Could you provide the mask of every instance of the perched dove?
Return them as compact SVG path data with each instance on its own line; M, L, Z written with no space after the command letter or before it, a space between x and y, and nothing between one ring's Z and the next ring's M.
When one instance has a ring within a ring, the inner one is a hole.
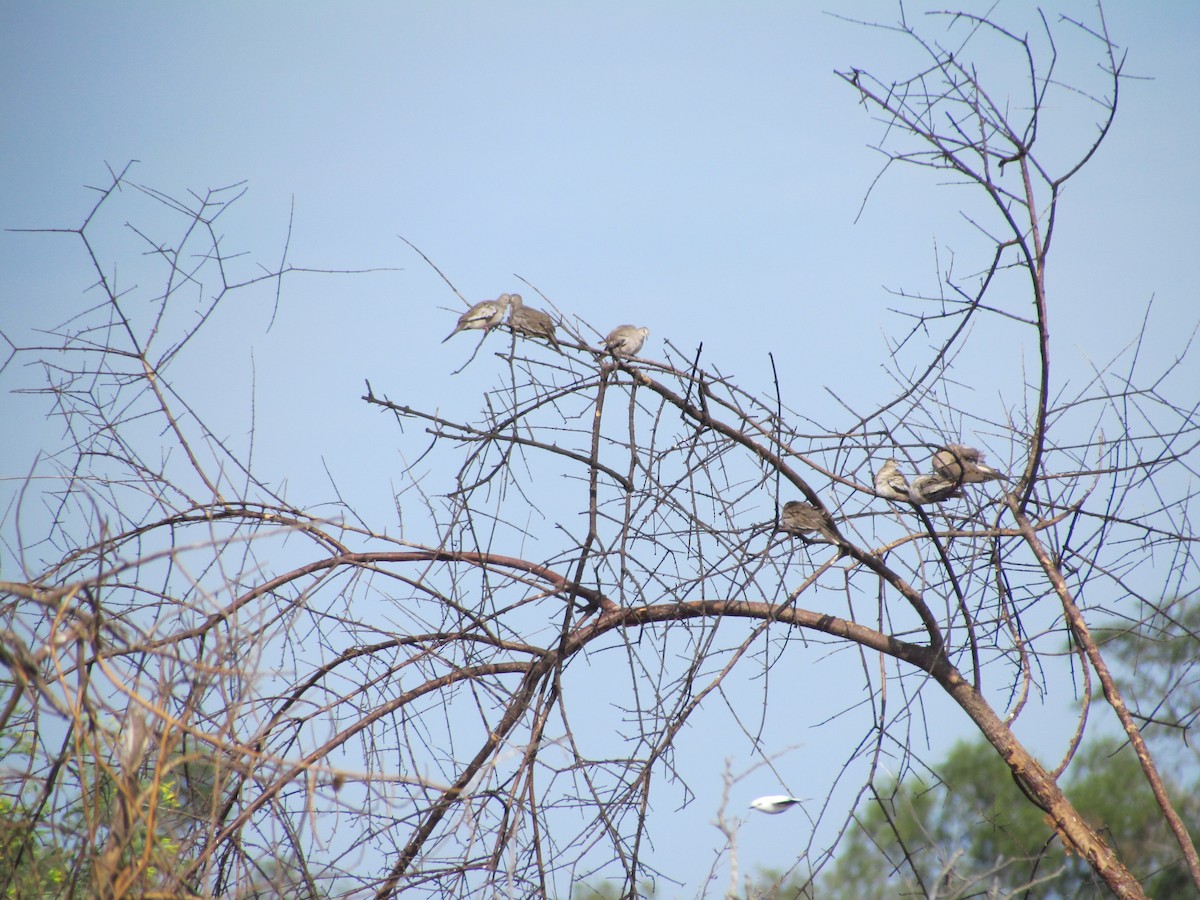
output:
M920 505L935 503L940 503L949 498L964 496L959 489L959 483L940 474L930 474L916 477L909 486L908 498L913 504Z
M750 804L751 808L773 815L779 814L802 802L800 799L787 795L768 795L756 799Z
M150 734L145 718L140 709L128 708L121 729L121 739L118 759L121 770L126 779L135 780L149 746Z
M555 325L550 315L541 310L525 307L520 294L511 294L510 299L511 309L509 315L509 324L514 330L533 337L544 337L557 349L558 345L555 333Z
M605 348L616 356L631 357L636 355L641 349L649 333L649 329L645 327L639 328L633 325L623 324L611 331L604 340Z
M977 449L961 444L949 444L936 451L932 458L933 468L936 473L959 483L981 483L993 480L1006 480L1008 476L983 463L983 454Z
M828 539L836 542L837 539L831 521L826 514L811 504L793 499L784 504L780 518L780 530L794 536L802 536L817 532Z
M877 495L886 499L895 500L909 500L909 485L907 479L899 470L895 459L887 459L881 467L875 477L874 484Z
M460 331L467 330L489 330L499 324L511 299L510 295L506 293L501 295L495 300L488 300L477 303L461 315L455 328L441 343L444 343Z

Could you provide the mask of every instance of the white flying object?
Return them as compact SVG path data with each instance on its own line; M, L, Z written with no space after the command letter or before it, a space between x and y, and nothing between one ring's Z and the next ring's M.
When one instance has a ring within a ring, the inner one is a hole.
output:
M750 807L765 813L775 815L786 811L796 804L803 803L801 799L786 795L768 795L753 800Z

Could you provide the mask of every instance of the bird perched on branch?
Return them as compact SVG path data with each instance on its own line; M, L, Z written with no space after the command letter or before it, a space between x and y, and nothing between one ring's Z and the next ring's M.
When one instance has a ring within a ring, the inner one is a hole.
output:
M750 804L751 808L773 815L779 814L804 801L788 795L768 795L756 799Z
M456 334L464 330L482 330L489 331L500 323L511 299L511 295L504 293L494 300L486 300L475 304L460 316L457 324L454 329L441 343L444 343Z
M604 347L615 356L630 357L635 356L641 349L649 333L649 329L645 327L640 328L629 324L623 324L612 330L604 340Z
M883 464L875 477L874 484L877 495L886 499L897 500L909 500L909 484L906 478L899 470L898 465L895 459L887 459Z
M939 503L951 498L963 497L959 483L940 474L930 474L916 477L909 486L907 499L913 504L920 505Z
M935 452L932 458L933 468L936 473L958 483L982 483L993 480L1007 480L1008 476L982 462L984 456L982 452L975 448L959 444L948 444Z
M511 294L510 299L511 309L509 315L509 323L512 328L528 336L546 338L558 350L558 345L555 333L555 325L550 315L541 310L524 306L521 294Z
M836 543L837 538L832 521L826 513L809 503L803 501L794 500L784 503L780 517L780 529L790 535L802 537L815 532Z

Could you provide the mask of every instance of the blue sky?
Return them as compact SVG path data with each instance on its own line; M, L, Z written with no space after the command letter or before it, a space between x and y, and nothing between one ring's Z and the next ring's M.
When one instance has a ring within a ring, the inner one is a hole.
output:
M823 387L864 406L887 393L885 335L905 325L887 310L899 305L886 288L936 291L937 259L960 253L964 271L980 264L978 239L960 215L965 193L917 171L892 170L857 214L882 161L869 147L881 134L833 70L857 66L888 75L908 74L912 59L898 40L827 16L818 4L791 2L234 4L4 2L0 11L0 227L75 227L95 200L87 189L133 158L132 179L174 195L248 181L249 192L223 222L228 244L270 264L278 260L294 199L291 263L308 267L398 269L357 276L301 276L289 280L273 328L271 291L250 292L222 312L198 365L208 388L194 400L217 431L245 429L252 352L260 462L303 505L330 499L326 467L353 502L385 519L391 506L388 470L400 468L390 424L358 402L364 383L425 408L475 409L489 377L483 362L454 377L474 341L440 343L463 306L397 235L418 245L472 301L518 288L517 274L602 332L626 320L652 328L646 354L658 358L664 338L685 349L704 341L707 359L765 391L774 352L789 404L829 420L836 406ZM1122 104L1112 136L1064 199L1050 284L1057 347L1069 359L1061 378L1082 377L1125 345L1154 297L1151 355L1177 354L1200 313L1194 271L1200 224L1200 69L1200 4L1126 2L1105 9L1111 35L1129 52ZM70 238L0 233L0 327L15 340L64 320L90 279ZM9 394L33 375L11 367L0 375L0 416L12 424L1 475L24 475L36 450L57 438L39 400ZM696 804L695 829L661 840L667 856L715 841L708 796ZM802 796L824 796L819 738L782 730L779 744L802 743L814 781L787 785ZM853 1L836 8L859 19L895 20L895 3ZM1072 117L1055 139L1069 152L1085 139L1089 121ZM1033 29L1026 3L1000 3L1000 14ZM694 769L719 788L720 759L702 759ZM1071 1L1050 9L1090 19L1094 4ZM775 864L770 843L750 849L747 863ZM772 819L749 822L745 835L781 827ZM1000 388L982 378L973 388L990 401ZM779 783L764 777L747 794L775 792ZM5 481L5 507L17 482Z

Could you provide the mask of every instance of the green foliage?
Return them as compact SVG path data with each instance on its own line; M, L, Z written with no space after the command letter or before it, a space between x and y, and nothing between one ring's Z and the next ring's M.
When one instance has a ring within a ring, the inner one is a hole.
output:
M1037 897L1086 897L1106 895L1106 890L1084 860L1065 852L1044 817L1022 795L992 747L983 742L957 744L938 771L941 780L911 778L883 789L839 850L837 865L823 880L819 897L885 898L936 891L939 897L965 896L990 890L1004 896L1034 884ZM1134 753L1116 740L1107 740L1082 752L1073 763L1066 790L1083 816L1101 831L1140 880L1151 897L1179 896L1189 882L1178 848L1149 792ZM1199 781L1190 785L1168 785L1185 821L1200 822Z
M1155 751L1164 754L1178 765L1196 766L1200 750L1194 738L1189 741L1188 731L1200 715L1200 646L1196 637L1200 632L1200 600L1194 596L1174 600L1135 628L1102 627L1095 630L1095 637L1115 670L1114 674L1127 704L1143 723L1144 736L1155 744Z
M32 720L23 717L28 708L21 706L12 715L17 726L0 732L0 898L49 898L94 896L98 866L119 813L122 791L114 770L95 754L96 743L88 742L71 743L79 749L66 765L53 767L42 745L30 738ZM185 766L178 758L169 760L163 772L147 769L126 788L136 792L128 841L99 871L113 871L115 883L131 877L137 894L162 888L170 892L180 860L187 858L185 848L197 845L190 833L203 821L212 799L211 764L189 760ZM49 778L55 779L48 798L42 796Z
M1022 796L1008 769L988 743L957 744L933 777L884 785L839 849L836 866L821 879L821 897L885 898L936 891L941 898L992 890L1003 897L1033 883L1037 897L1093 897L1109 893L1084 861L1065 852L1045 817ZM1200 633L1200 602L1185 600L1170 604L1138 628L1095 628L1123 692L1147 724L1147 734L1158 734L1158 750L1184 764L1159 767L1182 820L1200 826L1200 773L1195 765L1195 751L1186 747L1186 730L1200 708L1200 691L1195 634ZM1080 814L1096 827L1153 897L1188 896L1193 889L1178 846L1154 800L1134 751L1120 738L1107 738L1087 744L1075 757L1062 784Z
M17 763L30 764L31 745L20 729L0 735L0 757L4 762L2 770L3 786L0 795L0 896L7 898L37 898L65 896L74 884L86 884L87 868L80 865L82 844L86 831L81 801L70 804L52 819L36 815L42 806L41 791L42 779L25 777L26 768L18 769Z

